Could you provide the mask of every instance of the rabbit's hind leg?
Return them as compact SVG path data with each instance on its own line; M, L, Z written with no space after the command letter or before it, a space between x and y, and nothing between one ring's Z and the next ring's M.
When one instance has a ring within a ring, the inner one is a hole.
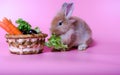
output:
M89 44L90 44L92 39L91 38L90 36L86 36L82 37L80 41L78 46L78 50L84 50L88 48Z

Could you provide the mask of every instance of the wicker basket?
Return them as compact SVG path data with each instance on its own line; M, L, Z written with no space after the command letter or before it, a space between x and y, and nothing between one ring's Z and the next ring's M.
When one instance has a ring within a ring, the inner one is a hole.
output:
M47 34L41 33L39 34L35 34L21 35L12 35L6 34L6 36L5 36L7 40L7 42L9 45L9 49L11 53L16 54L20 54L18 55L24 54L22 55L31 54L36 54L41 53L44 47L45 39L47 36Z

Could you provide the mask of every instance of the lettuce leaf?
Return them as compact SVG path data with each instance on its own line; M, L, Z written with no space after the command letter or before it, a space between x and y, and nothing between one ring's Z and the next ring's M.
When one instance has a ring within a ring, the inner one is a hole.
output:
M61 40L60 36L56 36L55 34L52 34L50 38L49 37L48 42L45 43L45 45L54 49L59 50L65 50L69 47L68 46L63 44L61 41Z
M16 23L19 24L18 28L20 31L28 33L30 31L31 27L31 25L27 22L21 18L20 17L17 21L16 19Z

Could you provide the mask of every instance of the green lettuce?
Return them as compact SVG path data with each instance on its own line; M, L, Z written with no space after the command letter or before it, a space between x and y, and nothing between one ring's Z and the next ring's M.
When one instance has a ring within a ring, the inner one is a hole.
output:
M20 17L17 21L16 19L16 23L19 24L18 28L20 31L28 33L30 31L31 27L31 25L27 22L21 18Z
M68 46L63 44L61 41L61 40L60 36L56 36L55 34L52 34L50 38L49 37L48 42L45 43L45 45L52 48L56 50L65 50L69 47Z

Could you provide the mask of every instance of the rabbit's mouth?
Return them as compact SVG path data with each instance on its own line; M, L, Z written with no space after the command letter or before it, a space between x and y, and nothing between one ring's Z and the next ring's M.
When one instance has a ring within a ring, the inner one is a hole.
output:
M54 32L51 34L54 34L58 36L62 34L63 33L58 32Z
M51 33L51 34L60 35L65 34L66 33L66 29L62 28L58 28L56 29L52 28L50 29Z
M54 34L58 36L66 33L59 31L53 31L52 34Z

